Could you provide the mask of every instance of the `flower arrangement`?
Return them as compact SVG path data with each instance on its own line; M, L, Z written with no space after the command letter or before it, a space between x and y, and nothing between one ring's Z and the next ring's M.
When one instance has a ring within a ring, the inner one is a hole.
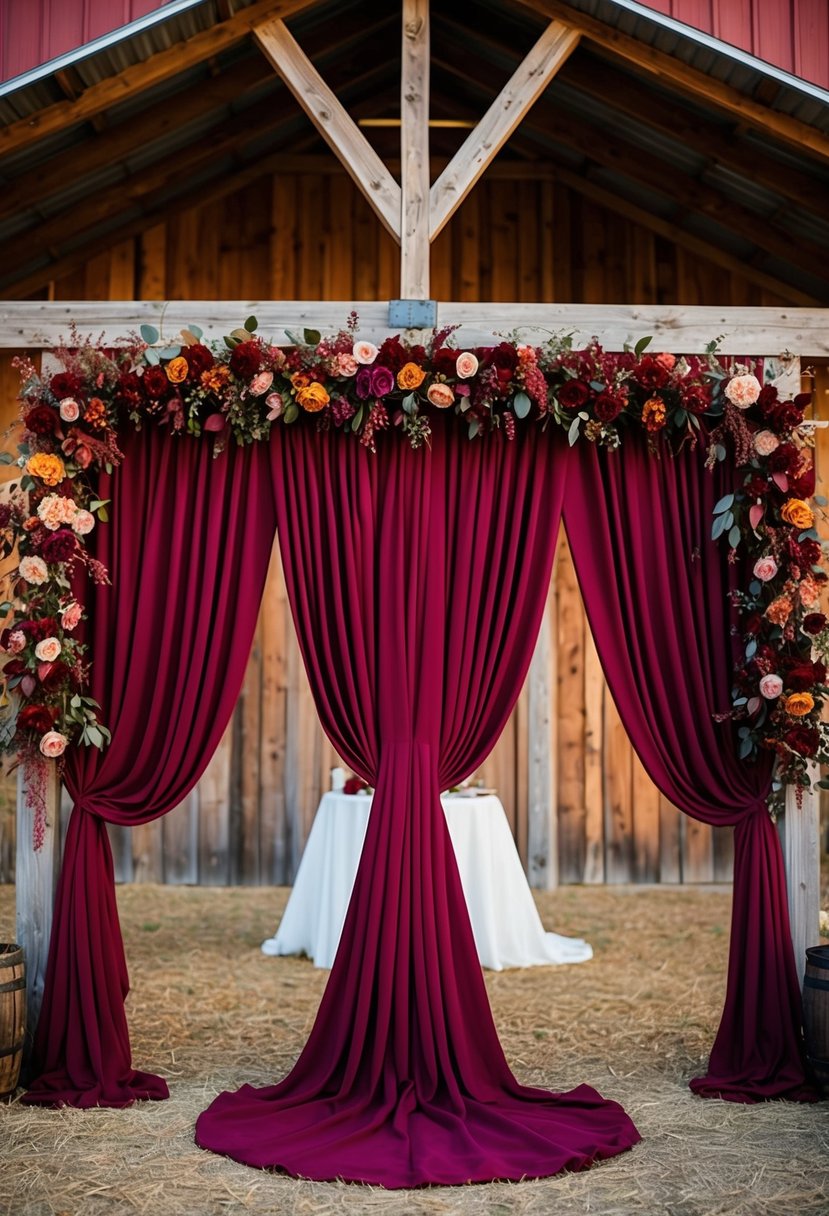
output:
M428 443L438 414L454 417L472 440L498 434L512 440L519 426L565 429L571 446L581 438L615 450L627 428L639 429L655 454L703 440L712 464L733 451L740 484L717 504L712 538L725 540L734 561L741 546L749 556L753 577L736 593L742 646L729 717L738 721L741 755L748 759L769 747L778 755L780 781L805 786L809 759L829 760L829 729L820 722L829 652L829 622L817 607L826 578L809 498L814 484L806 438L801 429L807 396L785 402L748 367L725 367L713 343L703 357L648 353L648 338L620 353L605 352L597 342L577 351L565 335L535 346L511 340L469 351L452 345L453 327L437 331L426 344L408 344L395 335L377 344L358 338L356 314L351 314L347 327L331 338L307 330L285 349L258 337L253 316L218 345L206 345L199 327L189 326L174 344L160 345L158 331L149 325L110 351L72 332L69 344L54 352L63 369L47 378L27 360L19 360L23 436L19 450L20 486L0 508L0 545L7 560L16 557L1 605L4 686L15 694L16 709L0 741L26 758L59 758L70 744L104 745L109 736L86 692L86 650L75 634L84 610L72 592L72 574L83 566L98 583L107 581L107 571L87 552L87 539L108 507L95 493L96 473L119 465L118 431L127 426L160 425L173 434L210 437L217 454L232 440L241 444L265 440L274 424L340 431L375 453L381 435L396 433L416 449Z

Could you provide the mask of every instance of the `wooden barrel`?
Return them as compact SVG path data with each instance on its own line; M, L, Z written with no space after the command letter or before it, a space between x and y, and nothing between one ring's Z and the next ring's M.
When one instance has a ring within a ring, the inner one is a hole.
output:
M26 1020L26 989L25 966L22 948L17 945L0 943L0 1099L7 1097L13 1093L17 1087L23 1050Z
M803 1009L804 1033L807 1055L817 1081L825 1096L829 1097L829 945L808 948L803 991Z

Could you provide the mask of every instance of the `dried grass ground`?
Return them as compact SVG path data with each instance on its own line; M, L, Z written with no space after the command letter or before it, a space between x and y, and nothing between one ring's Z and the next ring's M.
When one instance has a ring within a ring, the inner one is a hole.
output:
M641 1130L644 1141L631 1152L583 1173L524 1183L392 1192L352 1185L310 1183L247 1168L195 1148L193 1120L221 1089L272 1082L287 1071L306 1037L327 976L302 959L265 959L257 947L272 931L287 897L286 890L132 887L118 889L133 989L128 1004L135 1063L168 1077L172 1099L119 1111L32 1111L15 1102L0 1108L0 1211L28 1216L132 1216L222 1216L245 1212L346 1216L368 1213L551 1216L825 1216L829 1213L829 1106L779 1103L745 1106L693 1098L686 1083L704 1064L721 1011L731 895L722 889L569 888L537 897L542 917L551 928L591 939L597 956L587 965L486 974L491 1003L508 1058L522 1082L565 1090L585 1080L624 1105ZM12 887L0 888L0 939L11 940L14 921Z

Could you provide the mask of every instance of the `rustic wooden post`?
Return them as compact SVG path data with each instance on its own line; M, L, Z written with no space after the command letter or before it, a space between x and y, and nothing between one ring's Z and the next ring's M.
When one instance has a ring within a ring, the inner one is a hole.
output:
M552 586L528 674L528 816L527 867L530 886L549 891L558 886L558 838L556 769L557 765L556 710L557 675L556 652L549 604L555 600Z
M17 942L24 950L27 984L27 1033L24 1059L28 1056L42 1001L53 914L54 899L60 865L60 801L61 785L55 761L47 761L45 800L46 804L46 827L42 847L35 852L33 841L33 813L26 801L25 777L22 766L18 769L16 861L16 924Z
M800 807L793 789L788 788L786 795L785 813L778 821L787 880L787 891L792 941L799 982L802 986L806 962L805 949L819 942L820 885L819 812L818 797L811 790L803 793Z
M400 294L402 299L429 299L430 268L429 91L430 42L429 29L429 0L403 0L401 79L401 217L400 229L401 251Z

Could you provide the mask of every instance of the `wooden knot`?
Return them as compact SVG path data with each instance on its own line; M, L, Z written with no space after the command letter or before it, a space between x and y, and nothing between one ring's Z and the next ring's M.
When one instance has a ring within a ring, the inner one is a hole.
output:
M405 36L412 40L416 39L420 33L423 27L424 19L422 17L405 22Z

